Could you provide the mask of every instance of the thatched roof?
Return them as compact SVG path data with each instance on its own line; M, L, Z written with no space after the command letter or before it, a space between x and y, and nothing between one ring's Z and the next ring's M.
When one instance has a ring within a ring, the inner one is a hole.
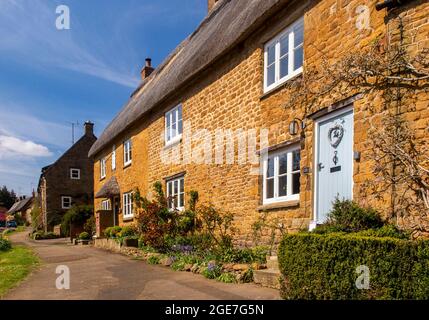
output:
M95 197L98 198L108 198L113 197L120 194L120 189L117 181L115 177L113 176L108 180L96 194Z
M290 0L220 0L220 2L202 22L195 32L182 42L152 74L141 83L128 102L119 113L107 127L89 152L89 156L93 157L110 143L114 139L137 121L142 118L144 114L156 107L177 90L199 74L216 60L242 41L265 22L267 18L273 14L281 7L290 2Z

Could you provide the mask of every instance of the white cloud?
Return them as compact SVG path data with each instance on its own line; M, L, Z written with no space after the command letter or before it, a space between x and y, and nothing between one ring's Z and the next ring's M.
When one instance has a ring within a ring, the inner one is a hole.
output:
M23 140L12 136L0 135L0 158L7 157L23 156L26 157L48 157L52 155L48 148L40 144L27 140Z
M116 59L114 65L106 56L105 48L97 48L91 43L85 44L82 38L76 39L84 33L78 31L81 27L76 19L72 19L72 29L60 31L56 29L55 24L56 15L55 8L51 3L50 7L46 1L34 0L30 1L0 0L0 53L9 53L11 57L25 63L42 68L48 69L53 67L65 69L93 76L129 87L134 88L138 85L140 79L129 71L129 66L121 64L121 59Z

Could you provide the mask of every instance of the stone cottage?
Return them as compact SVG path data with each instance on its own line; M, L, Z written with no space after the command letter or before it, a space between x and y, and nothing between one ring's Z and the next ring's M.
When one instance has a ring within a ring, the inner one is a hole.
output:
M74 205L93 205L93 164L91 159L87 156L90 149L97 139L94 134L93 129L94 125L90 122L85 122L84 127L84 135L54 163L43 168L39 181L38 188L38 196L40 200L40 204L43 224L45 231L51 231L53 227L61 222L61 218L64 213Z
M20 197L7 212L8 215L11 215L19 219L19 221L28 225L30 225L32 221L31 212L33 208L37 205L34 192L33 191L33 195L31 197L23 196Z
M365 193L365 184L375 180L374 148L370 134L372 127L379 128L386 111L374 112L381 103L380 93L344 88L328 99L306 99L318 103L306 104L304 99L322 93L323 86L305 87L305 82L314 68L323 70L324 64L333 65L354 52L357 56L378 46L380 52L392 48L405 39L406 52L412 54L429 46L429 5L426 1L338 0L304 1L282 0L208 0L209 12L198 28L187 38L154 70L149 59L142 71L142 81L123 108L107 127L88 153L94 160L95 207L99 210L98 221L100 230L109 225L132 223L136 219L132 196L137 187L144 196L152 197L152 186L157 180L162 182L172 208L181 209L185 207L189 190L199 191L200 202L212 204L234 214L240 240L249 241L253 223L264 213L283 222L281 226L290 231L313 228L325 220L335 198L352 199L366 205L371 204L387 214L394 209L390 189L380 196ZM428 139L428 94L416 94L413 101L414 109L403 113L420 142ZM346 60L352 64L358 58Z

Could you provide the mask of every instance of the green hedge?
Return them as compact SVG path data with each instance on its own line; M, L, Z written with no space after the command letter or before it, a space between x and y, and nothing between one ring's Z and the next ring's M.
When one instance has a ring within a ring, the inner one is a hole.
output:
M390 238L367 237L354 235L334 234L323 235L304 233L303 234L287 235L283 238L279 250L279 263L283 278L281 282L282 287L281 294L284 299L429 299L429 241L412 241ZM362 265L368 266L370 274L370 289L358 289L355 284L360 274L355 270Z

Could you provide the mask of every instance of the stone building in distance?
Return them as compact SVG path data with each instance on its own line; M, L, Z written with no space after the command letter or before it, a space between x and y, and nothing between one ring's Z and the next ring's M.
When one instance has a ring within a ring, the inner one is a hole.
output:
M248 241L252 232L252 224L265 212L280 219L289 232L312 228L325 221L335 199L352 199L364 205L372 205L385 214L396 213L390 188L380 198L363 192L366 181L374 181L374 153L370 128L382 128L382 121L388 114L386 110L374 111L381 106L381 93L373 95L357 94L356 90L345 90L339 95L310 106L300 101L290 106L291 84L300 83L308 70L319 67L326 61L332 65L355 51L357 56L379 42L386 51L406 38L405 49L411 56L421 49L429 47L429 3L425 1L405 1L359 0L323 0L319 1L265 0L256 1L238 0L209 1L209 13L197 30L180 44L159 67L152 71L150 63L142 70L142 81L126 105L104 131L89 153L94 160L95 207L106 215L111 214L110 223L124 225L136 220L131 194L137 187L142 195L152 198L152 186L157 180L162 182L172 208L183 209L186 205L189 190L199 191L200 202L212 204L234 214L239 240ZM403 115L416 135L416 142L428 141L428 93L418 93L411 104L416 108L403 111ZM428 222L409 216L398 223L407 228L411 221L423 225Z
M40 203L43 224L45 231L52 230L54 226L60 222L59 220L64 213L74 205L93 205L93 164L92 160L88 158L88 152L97 139L94 134L93 129L93 123L87 121L84 125L84 135L54 163L43 168L39 181L38 190L38 195Z

